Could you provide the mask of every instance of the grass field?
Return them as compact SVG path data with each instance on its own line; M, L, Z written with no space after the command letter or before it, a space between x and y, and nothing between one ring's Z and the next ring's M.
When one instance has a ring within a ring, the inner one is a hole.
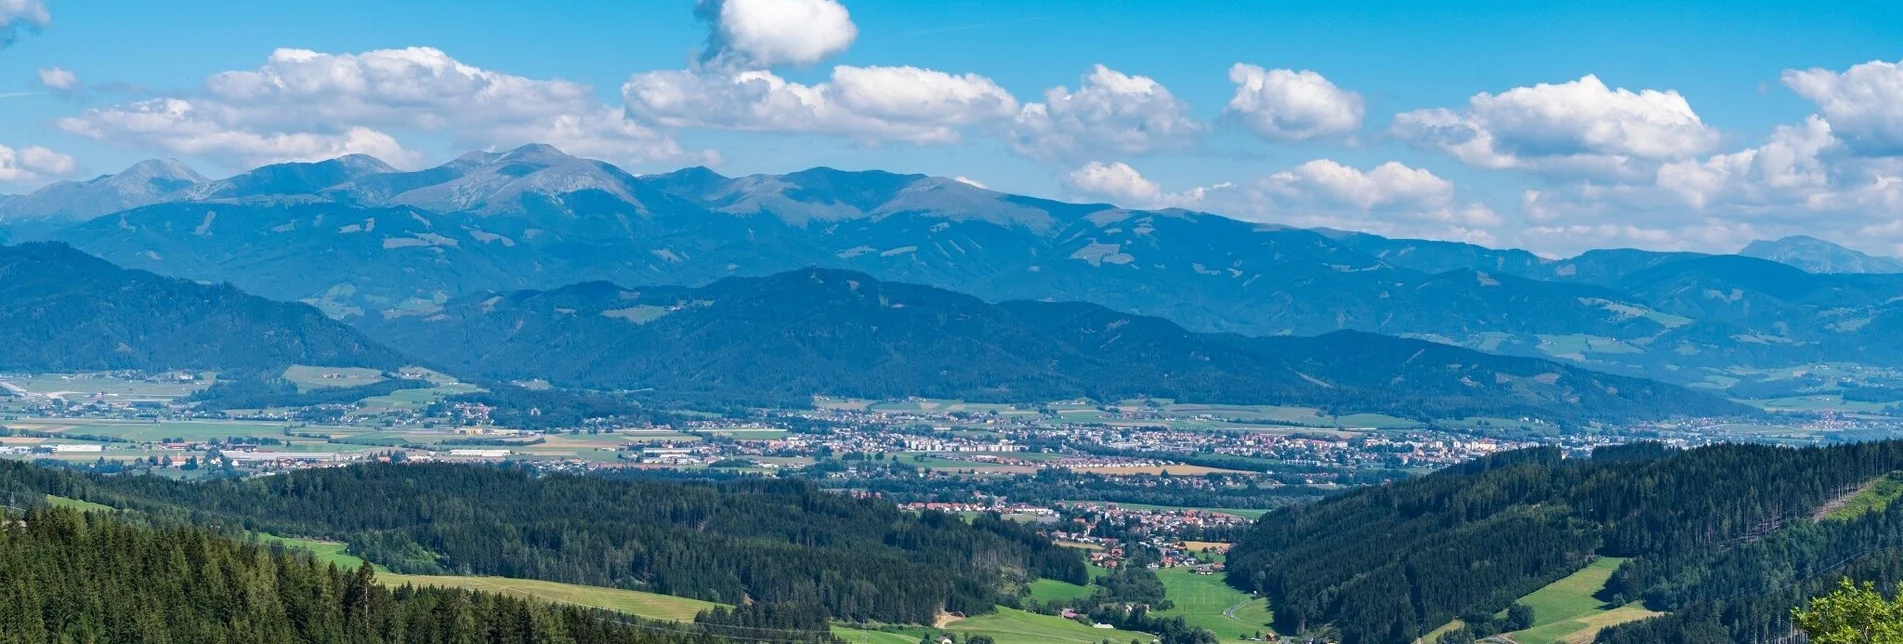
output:
M1032 599L1042 602L1059 601L1067 601L1085 598L1091 595L1092 591L1091 587L1050 579L1040 579L1028 585L1028 596Z
M1221 575L1199 575L1185 568L1167 568L1156 571L1166 590L1166 597L1175 605L1169 610L1155 612L1160 617L1182 617L1189 625L1210 630L1225 642L1245 640L1258 634L1273 631L1268 625L1272 618L1265 598L1254 598L1226 584Z
M698 612L717 605L706 601L645 592L534 580L496 577L409 575L393 573L379 567L377 578L380 583L390 586L404 585L459 588L614 611L644 617L677 621L691 621ZM345 544L258 534L260 541L306 550L315 554L318 560L348 570L362 566L363 560L347 553Z
M1840 506L1831 509L1824 515L1823 519L1846 521L1854 519L1871 512L1882 512L1890 504L1903 497L1903 472L1893 472L1877 479L1861 489Z
M48 503L56 507L71 508L86 512L111 512L116 509L105 505L77 499L52 495L47 495L46 499Z
M0 382L27 392L72 400L82 400L98 396L121 401L142 400L163 401L181 397L210 386L213 382L212 378L184 381L130 379L97 374L37 374L37 375L0 378Z
M1599 630L1609 626L1659 614L1647 610L1636 602L1622 606L1612 606L1594 596L1604 590L1606 581L1625 559L1605 557L1596 560L1583 569L1523 597L1518 601L1534 609L1535 625L1531 628L1509 634L1518 644L1547 644L1590 641Z
M949 622L944 629L966 634L979 634L991 636L999 644L1093 644L1108 638L1112 642L1152 641L1155 636L1145 633L1088 627L1067 619L1000 607L996 613ZM915 644L918 640L915 635L907 644Z
M318 367L303 365L292 365L283 372L282 377L297 386L300 393L317 389L351 387L376 383L384 379L380 370L364 368Z

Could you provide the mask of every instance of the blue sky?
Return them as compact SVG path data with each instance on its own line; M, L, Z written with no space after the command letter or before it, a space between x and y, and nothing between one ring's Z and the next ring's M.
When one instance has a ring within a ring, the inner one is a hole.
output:
M779 173L817 165L961 176L998 190L1141 207L1181 206L1256 220L1523 247L1556 256L1603 245L1730 251L1750 239L1806 232L1886 255L1903 251L1903 10L1894 3L1331 3L750 0L626 2L323 2L0 0L13 37L0 60L0 194L118 170L141 158L176 157L215 177L260 163L368 152L403 167L428 167L468 150L540 141L646 173L706 162L727 174ZM379 78L369 85L335 84L362 72Z

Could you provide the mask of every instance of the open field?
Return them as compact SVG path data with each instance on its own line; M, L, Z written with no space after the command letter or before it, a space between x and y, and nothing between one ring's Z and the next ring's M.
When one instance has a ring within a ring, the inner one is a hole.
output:
M76 499L52 495L46 495L47 502L56 507L70 508L88 512L112 512L114 508L102 504Z
M1739 401L1759 407L1768 411L1792 411L1809 412L1828 411L1839 412L1872 413L1880 412L1892 403L1883 403L1852 401L1846 401L1838 394L1818 394L1772 399L1747 399Z
M379 582L389 586L407 585L458 588L602 609L644 617L677 621L691 621L698 612L717 605L712 602L644 592L535 580L477 576L451 576L407 575L390 572L379 567L377 577ZM284 544L288 548L298 548L313 552L321 562L332 564L344 569L355 569L363 564L363 560L347 553L344 544L261 534L257 536L263 542Z
M999 644L1092 644L1108 639L1114 642L1127 642L1133 640L1148 642L1156 638L1146 633L1094 628L1060 617L1043 615L1001 607L995 613L951 621L943 629L963 633L989 635ZM914 644L918 641L915 635L910 641Z
M493 577L402 575L379 569L378 580L388 586L410 585L463 588L608 610L650 618L689 622L697 612L717 605L710 602L642 592L542 581ZM944 630L989 635L1000 644L1033 644L1054 643L1092 644L1106 638L1120 642L1136 639L1147 642L1154 638L1147 634L1088 627L1068 620L1000 607L997 613L949 622ZM347 553L343 544L259 534L260 540L313 551L320 561L348 568L360 566L364 561ZM902 643L915 644L927 629L917 626L889 632L838 627L834 632L851 642L870 644Z
M12 390L75 401L80 401L98 397L120 402L139 401L163 401L181 397L210 386L215 381L210 377L187 381L134 379L98 374L37 374L0 377L0 386Z
M1043 602L1058 601L1067 601L1085 598L1092 594L1092 587L1048 579L1040 579L1028 585L1028 596L1032 599Z
M303 365L292 365L283 372L282 377L297 386L300 392L306 392L317 389L352 387L376 383L384 380L381 370L362 368L336 367L319 367Z
M201 441L235 436L284 438L283 431L289 424L276 422L200 420L186 421L141 421L97 419L49 418L24 418L7 421L6 425L15 429L55 433L106 436L139 442L154 442L169 438L180 438L190 441ZM324 433L331 430L356 433L363 430L347 428L302 428L294 431L313 433Z
M1254 598L1226 584L1221 576L1197 574L1186 568L1167 568L1156 571L1166 590L1166 597L1175 605L1169 610L1155 612L1160 617L1182 617L1189 625L1210 630L1225 642L1239 641L1273 631L1268 625L1272 618L1266 598Z
M1557 642L1589 641L1599 630L1609 626L1659 614L1647 610L1636 602L1622 606L1611 606L1594 596L1604 589L1606 581L1625 559L1603 557L1595 560L1585 568L1523 597L1518 601L1534 609L1535 625L1531 628L1509 634L1518 644L1553 644Z

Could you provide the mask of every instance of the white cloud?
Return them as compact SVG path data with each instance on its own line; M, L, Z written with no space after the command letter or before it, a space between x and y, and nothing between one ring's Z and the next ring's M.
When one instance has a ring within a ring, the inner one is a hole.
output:
M1781 80L1796 93L1817 104L1820 115L1829 123L1830 129L1854 151L1867 156L1903 156L1903 63L1872 61L1854 66L1841 73L1824 69L1786 70Z
M1418 146L1440 149L1473 166L1497 169L1514 168L1546 173L1628 178L1652 174L1660 163L1685 159L1709 150L1720 139L1716 130L1705 125L1681 95L1674 91L1612 89L1590 74L1576 81L1516 88L1497 95L1483 93L1473 96L1464 112L1441 109L1417 110L1396 115L1392 133Z
M50 91L61 94L68 95L79 92L83 87L75 73L56 66L37 70L37 80L40 85Z
M1290 170L1269 175L1260 186L1274 194L1310 201L1319 198L1365 210L1394 205L1416 205L1443 206L1453 201L1454 184L1424 169L1412 168L1397 162L1383 163L1366 172L1326 159L1309 161Z
M1238 86L1225 110L1259 135L1272 140L1291 141L1350 135L1360 128L1365 110L1360 94L1340 89L1317 72L1282 69L1267 70L1255 65L1237 63L1229 70L1229 79Z
M990 79L973 74L957 75L912 67L838 67L834 68L831 81L812 85L789 82L767 70L728 74L688 70L652 72L634 75L622 88L628 114L639 121L670 127L694 127L750 131L835 134L867 142L898 141L925 143L946 143L960 140L962 127L1006 118L1018 108L1014 98Z
M42 0L0 0L0 47L11 45L19 30L43 28L51 24L51 16Z
M1779 126L1760 146L1663 164L1650 179L1607 183L1579 182L1526 192L1521 210L1532 226L1525 231L1525 243L1549 250L1564 249L1574 251L1605 244L1639 245L1651 248L1728 252L1753 239L1808 233L1877 252L1889 252L1903 244L1903 229L1889 225L1903 218L1903 157L1871 157L1855 155L1823 116L1814 115L1799 124Z
M1042 159L1072 159L1103 154L1136 155L1188 147L1208 129L1190 115L1188 105L1174 96L1165 87L1148 77L1127 75L1097 64L1083 79L1075 93L1062 86L1045 91L1045 102L1025 104L1010 127L1015 148L1021 153Z
M1135 208L1183 207L1244 219L1306 227L1327 227L1374 232L1381 234L1456 240L1491 244L1497 241L1495 232L1506 222L1483 203L1458 201L1453 184L1427 171L1390 161L1365 171L1323 158L1241 184L1223 183L1171 192L1125 163L1091 162L1065 176L1065 186L1077 194Z
M414 163L421 156L406 149L388 134L365 127L346 127L324 132L296 131L258 132L246 129L240 112L222 103L159 98L103 109L88 110L82 116L60 119L56 125L65 132L94 139L133 144L179 155L204 157L243 166L292 161L315 161L350 154L366 154L399 164Z
M1834 190L1830 172L1820 156L1841 146L1829 124L1820 117L1813 116L1798 126L1777 126L1770 140L1761 146L1732 153L1714 155L1704 160L1690 160L1666 164L1657 173L1655 185L1681 198L1688 206L1699 209L1717 206L1821 205Z
M73 157L38 146L29 146L18 150L0 144L0 182L9 183L27 183L68 175L76 171L79 167Z
M445 134L458 147L500 148L540 141L620 163L680 160L688 156L670 136L627 121L618 111L595 98L590 87L569 81L532 79L466 65L433 48L406 48L345 55L281 48L256 70L222 72L209 77L200 96L163 98L97 109L57 122L60 129L92 138L243 164L312 159L339 153L371 153L397 164L421 160L398 143L391 130Z
M1145 178L1131 166L1121 162L1106 163L1100 162L1091 162L1065 175L1065 184L1071 189L1083 195L1107 199L1119 205L1138 208L1165 207L1178 200L1177 196L1166 195L1159 184Z
M696 16L710 23L711 31L701 62L705 67L727 71L767 69L785 65L811 65L845 51L856 38L857 30L844 6L833 0L700 0L695 9Z

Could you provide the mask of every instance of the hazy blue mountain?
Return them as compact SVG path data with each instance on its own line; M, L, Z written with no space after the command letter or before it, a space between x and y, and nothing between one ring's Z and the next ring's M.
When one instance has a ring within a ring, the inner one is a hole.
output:
M1874 256L1813 237L1798 235L1773 241L1755 240L1739 251L1740 255L1770 260L1790 265L1814 273L1903 273L1903 260Z
M1728 414L1742 411L1731 403L1672 385L1598 373L1542 360L1496 356L1440 344L1347 331L1312 337L1262 337L1195 333L1160 318L1132 315L1090 304L1018 301L998 304L936 288L889 282L846 270L805 269L758 278L729 278L704 287L622 287L598 281L552 290L478 294L456 300L434 315L373 318L358 322L372 335L430 361L493 378L547 380L561 386L644 390L702 398L801 400L819 394L882 398L921 396L1034 403L1082 396L1107 401L1147 395L1188 401L1312 405L1344 411L1375 411L1408 416L1535 416L1562 421L1625 420L1681 414Z
M60 230L57 238L124 265L201 281L227 282L270 298L310 302L335 317L430 314L452 299L480 292L554 288L585 281L696 286L735 276L762 276L810 266L856 270L880 279L930 285L996 300L1080 301L1171 320L1192 331L1310 335L1350 329L1425 339L1493 352L1562 359L1603 370L1668 378L1685 383L1729 383L1732 367L1784 367L1822 360L1892 360L1878 337L1901 290L1883 279L1848 286L1826 280L1817 294L1799 296L1757 281L1768 260L1624 249L1596 250L1563 260L1470 245L1253 223L1187 210L1135 210L1011 195L930 176L818 168L787 174L728 177L703 167L640 177L542 145L496 153L472 153L433 169L399 173L366 158L274 166L177 194L209 197L130 209Z
M244 293L228 285L210 286L118 267L61 244L33 243L0 247L0 370L47 372L126 369L157 371L183 368L241 372L277 370L292 364L394 368L404 364L397 354L305 305L271 301Z
M0 201L0 224L76 222L127 209L172 200L180 191L206 180L201 175L174 159L142 161L117 174L104 175L84 181L70 181L54 183L28 194Z
M396 172L394 168L378 159L365 155L351 155L335 159L313 163L287 163L264 166L226 179L198 184L175 195L178 201L195 201L275 196L302 197L309 198L328 188L368 176Z

